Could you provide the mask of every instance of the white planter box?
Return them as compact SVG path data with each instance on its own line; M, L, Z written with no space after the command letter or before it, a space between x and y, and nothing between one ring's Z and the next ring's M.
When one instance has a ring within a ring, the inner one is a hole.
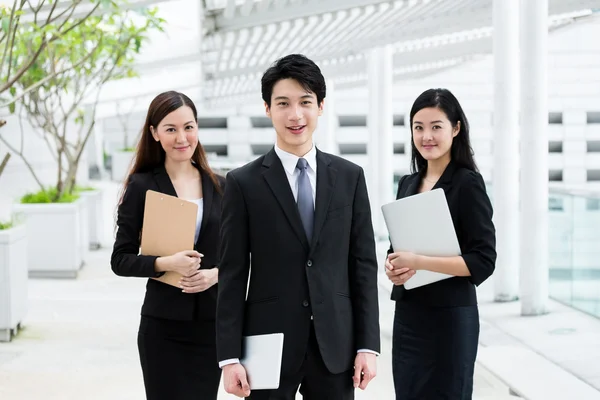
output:
M81 226L80 213L82 206L81 199L71 203L35 204L14 204L13 209L13 214L20 214L18 218L22 218L27 230L28 250L26 254L29 277L75 278L82 265Z
M84 264L88 258L89 248L89 211L88 198L84 196L80 196L80 200L76 202L79 206L79 210L80 236L79 242L80 254L82 265Z
M0 230L0 341L10 341L12 337L17 331L27 312L28 284L28 275L26 258L24 256L27 252L27 241L26 228L23 224L7 230Z
M104 216L103 201L103 192L100 188L92 191L84 191L80 193L81 197L86 199L87 203L88 217L87 222L88 226L89 244L89 249L97 249L101 247L102 238L104 234L102 217Z
M134 152L116 151L112 153L111 170L112 168L111 176L113 181L122 182L126 177L126 175L131 165L134 156Z

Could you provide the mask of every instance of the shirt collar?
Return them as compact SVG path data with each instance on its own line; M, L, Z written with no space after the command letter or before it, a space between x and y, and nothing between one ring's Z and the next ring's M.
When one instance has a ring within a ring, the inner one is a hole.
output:
M293 154L287 152L278 147L275 143L275 151L278 157L279 157L286 172L290 174L294 174L297 164L299 157ZM307 160L309 168L316 172L317 163L316 162L316 148L313 143L312 149L302 157Z

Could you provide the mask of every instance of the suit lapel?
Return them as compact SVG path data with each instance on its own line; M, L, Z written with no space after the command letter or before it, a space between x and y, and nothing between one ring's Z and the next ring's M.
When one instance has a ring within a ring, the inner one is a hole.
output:
M265 155L263 162L263 176L280 205L290 224L293 230L307 250L309 249L309 244L301 221L299 212L290 187L289 182L282 164L273 149Z
M456 169L456 164L451 161L447 166L442 174L432 189L441 188L446 192L451 185L453 176Z
M159 191L165 194L173 196L178 197L175 189L163 165L155 168L154 171L154 175Z
M449 186L452 182L452 178L455 170L456 170L456 164L451 161L447 166L442 174L431 190L438 188L442 188L445 192ZM411 196L417 194L422 180L426 171L422 170L416 175L409 184L407 188L405 193L405 197Z
M208 175L207 175L200 170L203 196L203 215L201 225L200 234L196 243L198 243L207 224L209 218L208 217L210 213L213 200L214 187ZM165 194L177 197L178 196L170 178L163 165L154 169L155 178L159 191Z
M409 184L405 191L405 195L402 197L408 197L417 194L420 184L422 177L422 173L418 173L420 174L415 175L415 177L409 181Z
M314 225L312 239L311 248L315 248L327 215L327 213L334 190L336 179L336 174L337 170L331 165L331 160L327 155L318 150L317 151L317 168L316 191L315 213L314 220Z
M202 234L205 230L210 214L213 201L214 190L214 186L212 182L207 174L201 171L201 177L203 197L203 215L201 224L200 233L198 237L198 242Z

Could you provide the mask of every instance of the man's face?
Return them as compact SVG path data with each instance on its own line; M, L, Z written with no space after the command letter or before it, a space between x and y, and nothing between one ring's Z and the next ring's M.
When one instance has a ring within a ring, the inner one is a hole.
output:
M301 157L307 153L312 147L312 137L317 125L317 121L323 110L323 101L318 105L316 94L308 92L294 79L284 79L277 82L273 88L270 107L265 103L266 114L271 119L277 134L277 145L283 150Z

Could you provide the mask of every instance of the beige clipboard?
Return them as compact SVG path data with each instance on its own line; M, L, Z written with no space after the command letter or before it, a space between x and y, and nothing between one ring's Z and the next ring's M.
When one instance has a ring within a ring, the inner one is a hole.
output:
M141 238L141 255L169 256L181 251L194 249L194 242L198 205L194 203L169 195L154 191L148 190L146 194L143 224ZM158 278L152 278L176 287L182 275L175 272L167 272Z

